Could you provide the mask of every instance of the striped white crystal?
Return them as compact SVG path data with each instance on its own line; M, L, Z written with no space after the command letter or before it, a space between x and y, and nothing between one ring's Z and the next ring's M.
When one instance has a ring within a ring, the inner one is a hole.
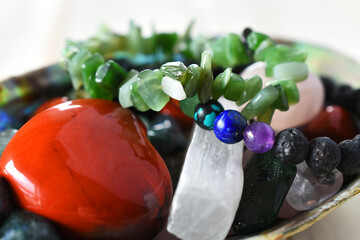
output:
M171 233L182 239L191 240L216 240L225 239L233 221L240 201L243 187L243 171L242 167L243 141L235 144L225 144L218 140L212 131L202 129L196 125L190 145L186 155L185 161L178 186L174 196L170 212L167 229Z

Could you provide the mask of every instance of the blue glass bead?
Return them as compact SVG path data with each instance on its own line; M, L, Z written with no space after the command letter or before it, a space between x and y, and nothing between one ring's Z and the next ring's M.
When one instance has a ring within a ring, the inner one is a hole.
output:
M244 141L247 148L251 151L255 153L264 153L268 151L273 147L275 140L275 133L273 129L267 124L263 122L255 122L246 127L246 128L243 134Z
M243 132L247 126L247 122L245 118L240 112L233 110L225 110L216 117L214 124L214 132L217 138L221 141L225 143L232 144L239 142L243 139Z
M222 105L217 101L213 99L212 99L205 103L200 103L195 107L194 114L194 119L197 124L202 128L208 130L212 130L213 128L214 123L215 119L224 109Z

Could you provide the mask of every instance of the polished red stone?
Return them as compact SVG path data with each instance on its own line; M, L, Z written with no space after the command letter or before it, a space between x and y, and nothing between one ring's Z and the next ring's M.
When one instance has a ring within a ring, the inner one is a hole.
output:
M62 229L76 237L89 238L94 236L98 239L150 239L163 228L170 206L172 191L172 187L169 173L161 157L146 138L146 132L135 115L130 110L121 108L119 104L110 101L93 99L83 99L66 102L38 114L22 127L10 142L3 153L0 164L1 173L11 185L16 202L23 208L53 220Z
M302 131L307 137L310 141L311 140L317 137L326 136L332 139L338 143L344 140L353 138L359 131L358 130L355 122L349 112L343 108L339 106L335 105L331 105L322 110L315 119L314 119L303 128Z
M57 98L53 98L49 100L48 100L39 106L34 112L31 116L32 117L33 117L43 111L58 104L63 103L69 100L67 97L55 97Z

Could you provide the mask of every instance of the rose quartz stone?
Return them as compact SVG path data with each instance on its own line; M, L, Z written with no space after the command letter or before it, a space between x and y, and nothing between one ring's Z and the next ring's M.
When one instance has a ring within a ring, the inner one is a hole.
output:
M310 72L308 78L301 82L297 83L298 88L300 93L300 100L297 104L290 106L290 110L283 112L276 110L273 116L271 125L275 131L279 131L291 127L295 127L303 125L307 123L313 119L322 109L324 104L324 96L325 98L324 88L319 77L314 74ZM265 76L265 62L258 62L251 65L242 72L241 76L244 78L249 78L255 75L257 75L261 77L263 81L263 88L268 82L274 79ZM240 106L236 106L236 104L225 99L221 97L220 101L224 106L226 108L234 109L240 111L246 104Z

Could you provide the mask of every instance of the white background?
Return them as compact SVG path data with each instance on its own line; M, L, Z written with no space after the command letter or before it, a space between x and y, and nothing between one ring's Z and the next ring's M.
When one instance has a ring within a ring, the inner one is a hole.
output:
M232 32L241 33L244 28L249 26L258 31L266 33L273 37L281 37L302 40L327 46L345 54L360 62L360 0L303 0L299 1L287 0L221 0L169 0L143 1L135 0L125 1L105 0L101 1L69 0L0 0L0 79L26 72L59 60L65 39L82 40L95 34L100 24L104 23L117 32L127 33L129 20L132 19L143 28L145 34L149 34L153 24L158 31L170 31L183 32L191 19L196 19L193 34L215 34ZM306 231L291 239L360 239L360 232L358 216L360 215L360 196L358 196Z

